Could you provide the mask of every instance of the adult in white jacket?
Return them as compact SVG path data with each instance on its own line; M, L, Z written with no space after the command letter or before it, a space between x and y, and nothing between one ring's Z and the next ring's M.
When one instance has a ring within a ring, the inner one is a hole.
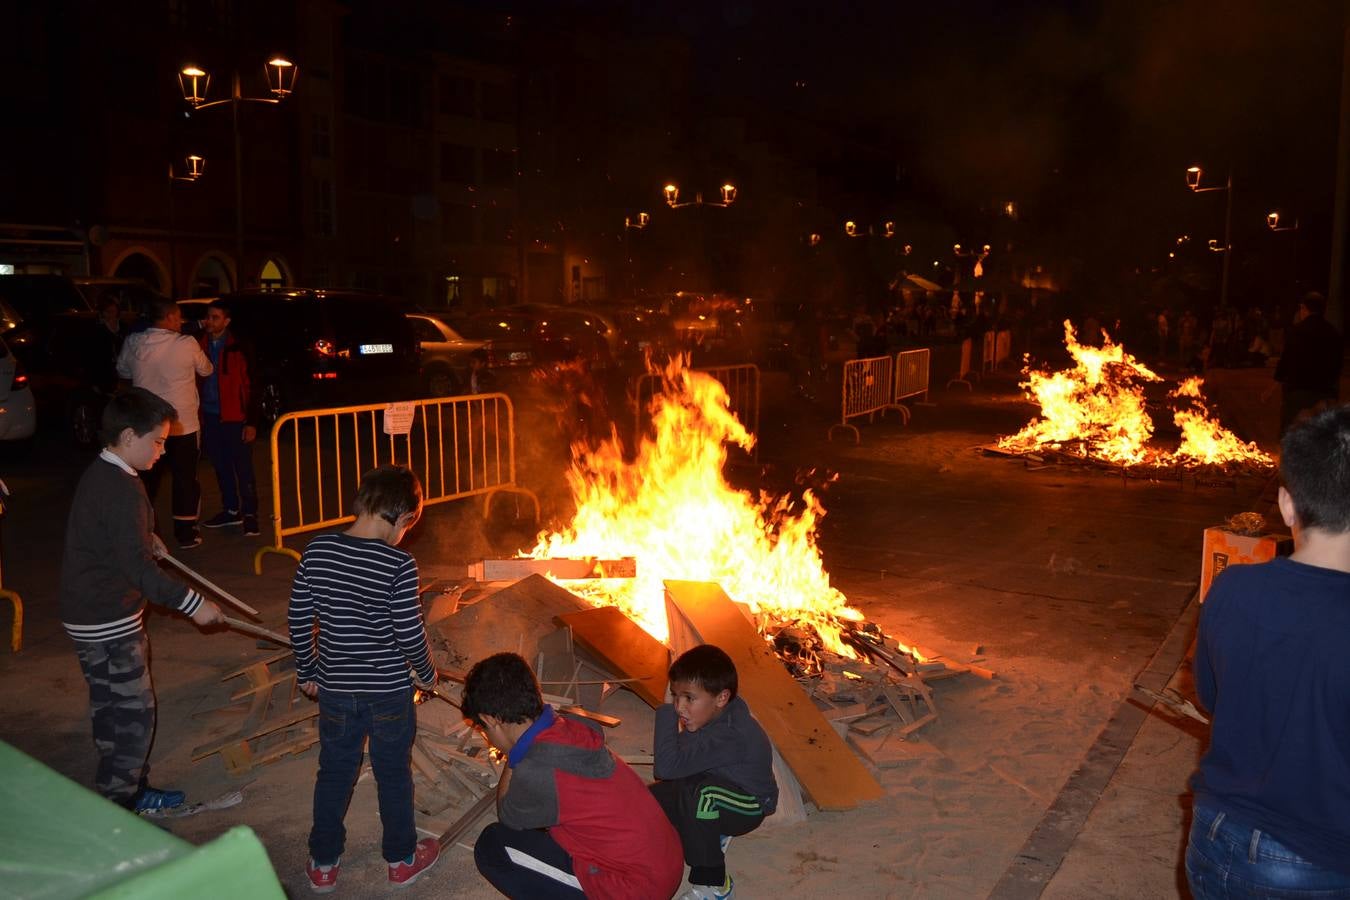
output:
M214 369L196 340L181 333L182 315L176 303L166 298L155 298L148 306L153 325L147 330L127 336L117 363L118 374L140 387L159 395L174 407L178 418L171 425L163 456L155 467L142 474L152 505L163 470L168 467L172 475L172 509L175 537L180 549L189 549L202 543L197 525L200 508L200 487L197 476L200 447L198 376L207 377Z

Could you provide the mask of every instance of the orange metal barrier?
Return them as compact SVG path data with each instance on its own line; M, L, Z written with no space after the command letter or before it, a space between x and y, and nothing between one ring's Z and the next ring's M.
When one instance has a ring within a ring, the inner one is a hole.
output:
M856 427L849 423L849 419L867 415L870 421L874 421L877 412L893 408L901 413L904 422L908 422L909 412L905 407L893 401L893 361L891 357L886 356L847 361L844 365L841 422L831 425L827 437L832 441L835 428L849 429L854 435L856 443L860 443L860 433Z
M968 377L974 373L972 369L972 360L973 352L972 341L969 337L961 342L958 375L947 382L947 389L954 384L960 384L966 386L968 390L973 389Z
M758 461L758 448L761 394L760 371L756 364L739 364L727 366L697 368L690 370L711 376L723 386L728 396L728 409L747 430L756 437L756 443L750 455ZM648 423L649 402L660 386L662 376L652 373L645 373L638 378L633 391L635 428L634 437L634 448L640 442L643 431Z
M897 404L910 397L921 397L921 402L928 401L930 371L931 351L927 348L904 351L897 354L895 362L895 386L893 401Z
M996 367L996 333L992 331L987 331L983 333L980 373L992 372Z
M1001 330L996 333L995 342L994 361L995 368L1012 357L1012 336L1010 330Z
M299 553L283 545L287 536L355 521L349 510L362 474L375 466L392 463L406 465L420 477L426 506L482 494L485 514L489 514L493 497L499 493L523 494L533 502L536 520L540 514L537 496L516 484L514 413L510 397L499 393L292 412L278 418L271 431L273 545L261 548L254 556L254 574L261 574L263 556L272 552L299 560Z

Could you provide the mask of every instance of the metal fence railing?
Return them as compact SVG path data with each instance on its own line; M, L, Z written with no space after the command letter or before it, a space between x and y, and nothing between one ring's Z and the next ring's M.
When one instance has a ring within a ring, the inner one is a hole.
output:
M758 461L761 391L760 368L753 364L738 364L725 366L695 368L690 370L708 375L721 384L728 395L728 410L734 415L744 428L756 437L756 443L749 456ZM659 391L662 379L661 374L648 372L638 377L633 389L634 409L634 448L638 445L644 432L650 424L650 407L652 398Z
M902 351L896 355L893 400L896 404L911 397L920 397L922 402L928 401L931 358L931 351L928 347L914 350Z
M947 389L954 384L964 385L969 390L973 389L969 378L973 374L978 374L973 369L973 343L971 338L965 338L961 343L958 367L956 376L947 382Z
M889 355L848 361L844 363L841 408L841 421L830 426L827 436L832 441L834 430L840 428L850 430L854 435L856 443L860 443L861 435L857 428L848 420L865 415L873 422L877 412L894 409L900 412L904 422L908 422L910 411L893 400L893 359Z
M375 466L392 463L406 465L417 474L423 486L424 506L483 495L485 516L490 510L493 497L501 492L523 494L531 500L538 519L539 501L532 492L516 485L514 408L509 397L500 393L291 412L278 418L271 431L272 501L272 544L260 549L254 556L254 573L261 574L263 556L272 552L299 560L299 554L283 544L288 536L355 520L349 510L362 474Z

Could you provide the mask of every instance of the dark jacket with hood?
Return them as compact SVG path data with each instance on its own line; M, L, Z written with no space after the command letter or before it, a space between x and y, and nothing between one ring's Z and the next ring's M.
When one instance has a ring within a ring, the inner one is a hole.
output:
M654 774L660 780L670 780L703 774L708 774L736 786L758 798L767 816L775 811L778 798L778 788L772 770L772 750L770 741L742 698L738 696L732 699L717 717L696 731L679 731L676 712L670 703L657 708L654 733Z

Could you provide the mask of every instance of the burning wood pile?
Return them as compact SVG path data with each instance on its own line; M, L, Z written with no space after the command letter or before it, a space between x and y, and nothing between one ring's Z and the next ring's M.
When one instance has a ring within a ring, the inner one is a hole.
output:
M1273 467L1273 459L1253 443L1242 442L1212 414L1202 392L1203 378L1186 377L1167 397L1181 441L1174 451L1153 444L1155 424L1146 407L1144 385L1164 380L1102 332L1103 344L1099 348L1078 343L1072 324L1065 320L1065 344L1075 366L1061 371L1037 371L1027 364L1022 385L1027 397L1037 403L1041 412L1018 433L998 439L993 452L1156 471L1169 469L1229 474L1261 473Z

